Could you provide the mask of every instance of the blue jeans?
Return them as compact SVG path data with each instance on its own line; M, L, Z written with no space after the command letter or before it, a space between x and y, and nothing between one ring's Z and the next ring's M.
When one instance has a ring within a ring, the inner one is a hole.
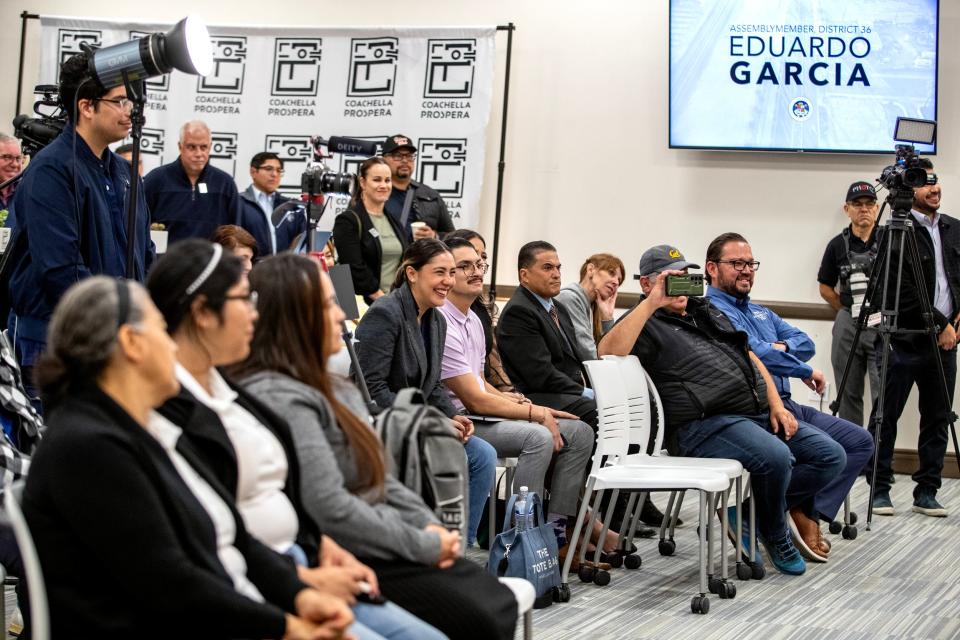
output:
M355 618L355 623L350 627L350 631L360 640L446 640L447 636L432 626L421 620L397 605L388 602L382 605L358 603L352 608Z
M819 411L811 407L801 405L790 399L783 399L784 405L798 420L818 428L835 441L843 448L846 455L846 466L827 486L816 495L814 504L815 512L823 519L829 521L834 520L845 497L853 485L859 473L873 454L873 441L867 429L848 421Z
M489 443L474 435L464 445L468 463L469 479L468 491L469 495L468 508L467 545L472 546L476 540L477 531L486 503L489 494L495 482L496 464L497 457L495 449Z
M786 529L785 514L788 508L799 506L812 517L814 497L841 472L847 461L843 448L819 430L800 421L797 431L791 439L785 441L781 435L773 434L766 416L753 417L722 415L694 421L679 430L678 442L681 455L708 458L725 458L738 460L751 475L751 485L756 504L758 534L770 542L784 537Z

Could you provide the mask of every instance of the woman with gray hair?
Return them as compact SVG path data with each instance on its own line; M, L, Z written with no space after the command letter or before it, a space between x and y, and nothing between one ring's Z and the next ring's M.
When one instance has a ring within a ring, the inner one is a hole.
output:
M22 505L39 553L50 602L53 637L144 638L196 637L213 638L245 637L298 639L341 637L353 618L344 602L306 587L289 562L248 535L231 499L201 463L196 453L176 428L148 431L152 410L179 391L175 373L176 345L167 334L164 320L140 284L94 276L71 288L58 304L49 327L48 350L37 366L38 380L49 415L47 437L34 458Z

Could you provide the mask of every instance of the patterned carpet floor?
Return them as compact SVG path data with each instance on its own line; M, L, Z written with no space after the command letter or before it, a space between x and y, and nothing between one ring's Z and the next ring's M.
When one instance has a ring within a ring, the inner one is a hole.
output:
M767 561L767 576L761 581L737 582L737 598L725 601L711 594L709 614L695 615L690 612L690 601L697 588L696 498L690 495L680 516L688 523L677 530L677 552L671 557L659 556L656 540L636 539L644 563L639 570L614 569L610 585L603 587L583 583L571 575L571 601L534 612L534 636L537 640L588 639L724 640L728 639L799 640L841 639L846 640L948 640L960 638L960 480L945 480L937 499L952 513L948 518L932 518L911 512L913 482L908 476L898 476L891 495L898 515L891 517L875 516L871 532L865 530L867 485L861 480L854 486L852 507L860 518L857 540L848 541L830 534L833 550L828 564L809 564L805 576L780 575ZM469 557L482 562L485 556L472 550ZM654 496L659 506L665 506L665 496Z

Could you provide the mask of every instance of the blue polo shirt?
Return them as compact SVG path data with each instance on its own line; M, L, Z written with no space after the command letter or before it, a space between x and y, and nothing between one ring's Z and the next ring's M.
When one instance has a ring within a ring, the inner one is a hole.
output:
M168 232L168 245L186 238L197 237L209 240L220 225L242 225L243 205L234 180L229 174L207 163L194 186L189 180L178 157L175 161L152 170L144 179L146 199L151 215L152 222L163 224Z
M706 296L715 306L726 314L735 328L748 334L750 348L763 363L771 375L780 395L785 398L790 396L790 377L805 379L813 375L813 368L805 363L815 354L815 346L812 340L802 331L782 320L777 314L763 306L750 302L749 297L739 299L713 287L708 287ZM787 351L781 351L772 345L777 342L783 342L787 347Z
M46 327L55 306L69 286L91 275L124 276L126 272L126 203L130 187L129 163L108 149L98 158L71 125L67 125L58 137L34 157L14 195L14 207L17 213L12 223L11 249L20 235L25 236L26 252L11 257L14 262L10 283L11 306L16 317L16 336L41 343L46 341ZM155 248L149 237L149 217L142 188L138 197L134 269L136 280L142 280L155 255Z

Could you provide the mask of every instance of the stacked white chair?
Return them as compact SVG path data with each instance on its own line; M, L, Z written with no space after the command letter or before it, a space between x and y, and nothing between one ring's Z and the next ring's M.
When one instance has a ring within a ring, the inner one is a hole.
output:
M50 640L50 630L48 602L39 559L29 528L20 506L24 484L23 481L18 481L7 488L4 493L4 507L12 528L21 555L29 589L29 601L33 640Z
M692 599L691 608L694 613L707 613L709 606L707 576L709 523L712 517L712 506L718 496L729 489L729 478L718 471L680 468L671 469L624 465L620 462L628 455L630 416L625 388L616 362L597 360L584 363L596 396L598 419L598 440L587 482L584 497L571 539L571 550L575 549L582 532L584 537L579 549L582 581L588 576L601 585L609 581L609 573L595 570L586 563L586 551L604 490L657 491L676 491L695 490L699 492L700 504L699 554L700 558L699 594ZM569 575L574 556L573 550L566 555L561 578L561 600L569 598ZM583 527L593 491L596 495L589 522ZM611 511L609 511L603 526L608 527Z

